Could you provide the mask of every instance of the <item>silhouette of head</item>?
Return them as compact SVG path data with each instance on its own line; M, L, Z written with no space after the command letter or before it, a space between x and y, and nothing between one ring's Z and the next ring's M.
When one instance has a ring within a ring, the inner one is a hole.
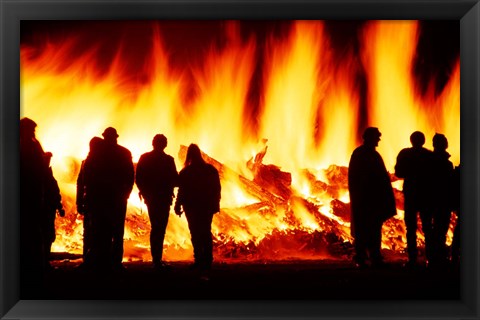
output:
M35 133L35 130L37 126L37 124L32 120L29 118L25 117L20 120L20 132L21 136L29 136L34 137Z
M379 141L380 141L381 134L378 128L374 127L370 127L366 128L362 136L364 141L364 144L370 146L377 146Z
M448 141L446 137L442 134L436 133L433 138L432 140L433 146L435 150L446 150L448 147Z
M185 162L185 166L191 165L194 164L203 163L205 162L201 154L200 148L195 144L190 144L187 150L187 152Z
M416 131L412 133L410 137L410 141L413 147L421 147L424 145L425 141L425 137L423 133L419 131Z
M92 138L89 143L90 152L96 152L100 149L103 142L103 139L99 137L96 136Z
M156 134L158 135L155 135L152 141L152 145L155 150L164 150L167 145L167 139L165 135L161 134Z
M119 136L115 128L111 127L107 127L102 134L106 142L111 143L116 143Z

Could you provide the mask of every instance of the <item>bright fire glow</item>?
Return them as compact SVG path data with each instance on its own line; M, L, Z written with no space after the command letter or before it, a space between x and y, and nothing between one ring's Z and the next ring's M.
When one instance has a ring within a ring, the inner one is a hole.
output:
M105 73L99 73L94 62L98 53L93 48L72 61L69 54L76 43L75 37L63 43L47 43L39 50L21 46L21 115L34 119L38 124L37 135L45 150L53 153L52 165L61 190L68 216L56 220L57 236L53 251L78 253L82 251L82 218L75 210L75 185L80 163L88 154L88 142L94 136L99 136L107 126L114 126L119 133L119 144L131 149L135 162L143 152L151 151L151 138L159 132L169 137L166 152L175 157L178 171L182 168L181 147L195 142L222 170L222 212L214 217L213 229L218 255L224 258L263 259L309 258L330 256L329 251L311 247L305 237L323 232L336 234L341 244L351 242L348 218L340 213L349 211L345 169L352 151L359 143L360 90L355 77L361 68L365 69L368 85L369 125L378 126L383 134L378 150L391 173L399 150L409 146L410 133L420 129L428 138L438 131L448 136L452 163L460 164L460 82L459 61L441 95L422 96L417 92L411 70L418 39L418 23L414 21L371 21L363 28L360 36L360 60L349 51L340 58L333 51L322 21L296 21L286 38L268 38L265 43L262 79L264 84L257 119L246 116L250 106L247 98L259 52L255 39L242 40L238 23L228 22L225 29L225 44L220 48L212 46L201 65L185 65L183 72L171 66L172 55L164 48L160 24L152 24L152 48L149 60L145 64L146 80L140 84L125 76L120 51ZM125 238L125 260L149 260L149 224L146 206L138 198L138 191L135 187L129 199ZM192 258L191 242L186 220L171 214L165 240L165 260L184 260ZM254 179L254 174L248 164L262 150L267 150L260 166L274 165L271 170L291 174L290 198ZM402 250L405 245L405 232L402 221L403 213L399 208L399 214L384 225L383 249ZM187 100L185 93L190 86L197 89Z

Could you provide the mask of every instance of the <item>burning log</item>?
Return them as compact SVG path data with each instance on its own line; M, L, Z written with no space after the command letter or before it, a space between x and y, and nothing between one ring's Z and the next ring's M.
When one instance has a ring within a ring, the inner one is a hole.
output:
M341 218L342 220L346 222L350 222L351 214L350 204L349 203L345 203L337 199L333 199L330 203L331 208L334 215Z
M223 234L220 234L214 239L213 248L216 256L222 257L230 259L249 259L253 260L258 258L258 252L256 244L252 240L247 243L239 243L230 238Z
M310 214L315 217L316 221L319 225L321 230L328 232L334 232L340 236L344 239L351 239L349 234L340 223L339 221L327 216L322 214L319 206L307 200L300 197L293 197L294 201L301 204L305 209L307 209Z
M391 250L395 251L399 251L405 248L406 244L406 237L401 236L406 234L405 224L401 221L395 217L392 217L384 223L382 229L382 233L384 238L383 242L387 244Z
M348 190L348 167L334 165L330 165L327 169L324 170L325 175L328 180L328 186L333 186L336 188L332 191L337 191L336 197L331 191L330 193L334 198L338 198L338 194L338 190Z
M337 199L341 197L342 193L348 190L348 168L339 166L331 165L328 169L324 170L326 177L328 181L326 182L317 179L317 177L307 169L303 169L302 173L309 183L311 187L312 194L322 197L325 196L333 199Z
M270 192L281 197L282 199L287 200L291 197L292 193L290 186L292 181L291 174L287 172L281 171L280 168L274 165L269 165L257 164L254 169L254 179L253 181L259 185L265 186L269 192Z
M254 175L253 181L259 185L264 186L272 193L281 197L282 199L287 200L291 197L292 193L291 186L292 180L291 173L280 170L280 167L273 165L264 165L262 162L268 147L264 145L263 149L253 158L247 162L247 167L251 170ZM266 144L266 138L262 141Z
M245 190L251 195L258 198L262 202L266 202L278 205L283 205L286 200L274 194L262 187L254 181L251 181L243 176L202 152L202 156L206 162L214 166L218 171L221 179L228 177L232 178L233 177L238 179L243 185ZM183 162L186 156L187 147L182 145L181 144L179 154L179 159Z

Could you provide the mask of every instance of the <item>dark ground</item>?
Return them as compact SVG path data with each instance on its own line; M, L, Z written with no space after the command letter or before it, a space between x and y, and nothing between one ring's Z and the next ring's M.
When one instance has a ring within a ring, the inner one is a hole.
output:
M171 269L160 272L153 270L149 262L124 262L126 269L121 273L101 275L94 275L76 268L82 260L76 260L57 260L52 263L56 268L46 275L46 285L39 297L31 297L35 299L71 299L80 300L113 299L117 300L130 299L171 299L175 300L190 299L235 299L286 299L290 300L321 299L348 299L363 300L367 299L394 300L402 299L427 300L453 300L460 299L460 281L459 268L449 267L445 269L432 270L422 267L414 270L406 269L401 261L391 261L385 269L356 269L350 261L340 260L291 261L273 262L215 262L208 280L202 279L199 273L189 269L190 262L170 262Z

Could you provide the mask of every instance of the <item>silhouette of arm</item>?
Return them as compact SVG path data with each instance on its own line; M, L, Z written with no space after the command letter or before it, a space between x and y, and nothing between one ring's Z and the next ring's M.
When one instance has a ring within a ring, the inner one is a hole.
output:
M172 157L170 163L170 171L172 175L171 179L173 188L174 187L177 187L179 184L179 176L174 159Z
M178 179L177 181L178 185L178 189L176 198L174 208L175 213L179 216L181 216L182 212L182 206L184 202L184 192L182 180L183 180L183 174L181 171L178 175Z
M84 172L85 160L83 160L80 169L79 174L77 178L76 187L76 201L77 211L82 214L85 212L85 189Z
M146 156L142 155L139 160L136 167L135 178L135 182L141 194L145 189L145 157Z
M406 156L405 150L403 150L398 154L396 162L394 169L395 171L395 176L397 176L399 178L405 178L407 173L406 162L405 156Z

